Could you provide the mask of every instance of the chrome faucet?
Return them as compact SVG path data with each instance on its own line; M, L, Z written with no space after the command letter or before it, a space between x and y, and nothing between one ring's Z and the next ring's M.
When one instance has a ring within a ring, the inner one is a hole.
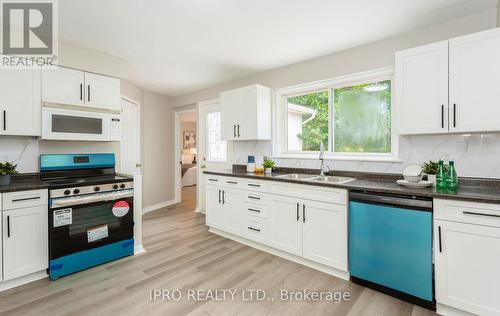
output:
M320 168L320 176L324 176L325 175L324 170L324 145L321 141L320 146L320 150L319 159L321 163Z

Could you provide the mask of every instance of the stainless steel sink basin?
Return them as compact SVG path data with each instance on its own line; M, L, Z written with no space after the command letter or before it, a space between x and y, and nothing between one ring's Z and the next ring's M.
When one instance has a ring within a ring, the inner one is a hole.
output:
M341 184L349 182L355 180L355 178L344 177L338 176L318 176L308 179L310 181L321 182L332 183Z
M282 174L284 175L275 176L278 178L288 179L293 180L308 180L313 178L317 176L310 174Z

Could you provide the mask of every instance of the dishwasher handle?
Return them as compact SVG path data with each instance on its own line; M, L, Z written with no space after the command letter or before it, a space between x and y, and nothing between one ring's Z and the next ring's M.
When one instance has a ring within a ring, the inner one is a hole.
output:
M352 192L348 195L351 201L374 203L399 206L416 208L425 209L431 211L433 206L432 200L430 199L411 197L395 196L380 194L375 194L356 192Z

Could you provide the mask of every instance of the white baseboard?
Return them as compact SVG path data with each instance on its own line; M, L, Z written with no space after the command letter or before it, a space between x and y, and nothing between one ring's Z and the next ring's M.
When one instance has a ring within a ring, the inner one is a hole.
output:
M46 270L44 270L33 273L14 279L6 281L0 283L0 292L9 289L25 284L48 277Z
M473 316L476 314L473 314L457 309L453 307L438 303L436 305L437 309L436 312L438 315L449 316Z
M173 199L173 200L166 201L143 208L142 212L143 214L159 209L172 205L179 203L177 200Z
M221 236L241 243L246 245L269 253L286 259L309 267L323 272L331 275L345 280L349 280L350 276L349 272L344 271L334 268L315 262L309 260L299 256L291 254L269 246L238 236L220 230L210 226L209 231Z
M135 245L134 248L134 255L136 255L146 252L146 250L143 246L142 244L140 245Z

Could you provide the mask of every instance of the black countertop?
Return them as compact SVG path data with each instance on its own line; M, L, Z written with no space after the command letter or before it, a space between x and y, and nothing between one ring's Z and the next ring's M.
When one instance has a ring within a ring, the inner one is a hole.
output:
M109 183L124 182L133 181L133 177L128 175L120 174L97 177L91 177L83 179L76 179L72 182L67 179L56 181L42 181L38 173L32 174L21 174L13 176L12 175L11 184L7 186L0 186L0 193L32 190L52 188L60 188L70 186L80 186Z
M369 174L354 172L335 172L333 175L354 177L356 180L341 184L315 182L285 179L277 176L288 173L310 173L316 171L309 169L299 169L279 170L269 175L259 175L248 173L241 168L233 168L233 170L213 171L205 171L206 174L244 178L275 181L293 183L316 186L321 186L360 191L394 194L411 196L435 198L461 200L474 202L491 203L500 204L500 180L492 179L466 178L461 178L458 192L454 194L444 193L437 192L435 187L423 188L411 188L398 185L395 181L403 176L392 174Z
M19 175L12 176L11 180L11 184L7 186L0 186L0 193L19 191L35 190L48 188L50 186L46 183L43 183L40 179L39 174L21 174Z

